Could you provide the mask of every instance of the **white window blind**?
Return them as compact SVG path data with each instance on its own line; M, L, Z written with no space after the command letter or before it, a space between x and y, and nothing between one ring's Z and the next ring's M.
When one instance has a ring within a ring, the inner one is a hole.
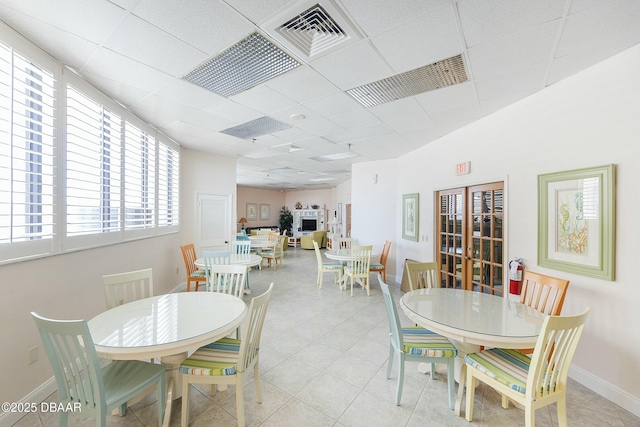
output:
M126 120L125 125L125 165L124 178L125 210L125 230L146 229L155 227L155 166L156 162L155 153L155 138L132 124Z
M68 84L67 87L67 235L71 236L87 234L106 233L120 230L121 212L121 118L97 102L87 97Z
M166 144L159 142L158 177L158 227L170 226L179 224L179 187L180 165L179 152L170 147Z
M2 86L0 93L0 243L13 243L52 239L54 235L53 195L54 191L54 107L55 83L52 73L0 42L0 78Z

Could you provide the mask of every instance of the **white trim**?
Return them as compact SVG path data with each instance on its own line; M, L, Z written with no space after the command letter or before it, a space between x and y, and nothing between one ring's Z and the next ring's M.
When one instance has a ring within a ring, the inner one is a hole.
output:
M597 377L581 368L577 367L572 364L569 370L569 377L606 399L628 411L634 415L640 418L640 398L637 397Z
M43 402L52 394L57 391L57 387L55 377L52 376L44 383L31 392L20 401L20 403L39 403ZM5 412L0 415L0 427L8 427L12 426L29 413L27 412L22 413L18 412Z

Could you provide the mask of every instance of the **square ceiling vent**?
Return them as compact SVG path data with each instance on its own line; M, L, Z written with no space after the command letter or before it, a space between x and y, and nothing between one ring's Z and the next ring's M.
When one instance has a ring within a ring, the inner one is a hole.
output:
M220 131L222 133L237 137L242 139L249 140L256 138L260 136L277 132L286 129L291 128L291 126L285 123L276 120L266 116L264 116L257 119Z
M252 34L199 66L182 78L186 80L225 97L229 97L244 91L297 67L301 64L257 32Z
M347 90L346 93L367 108L412 96L425 92L465 82L468 80L462 55L458 55L453 57L371 83Z
M360 33L344 11L331 0L308 0L297 3L267 22L262 27L264 31L304 61L310 61L361 39Z

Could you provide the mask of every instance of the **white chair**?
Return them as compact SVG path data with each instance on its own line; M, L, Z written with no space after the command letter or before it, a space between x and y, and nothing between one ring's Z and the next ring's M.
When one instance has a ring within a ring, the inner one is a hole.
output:
M196 350L190 357L183 361L179 369L182 376L182 403L181 426L188 426L190 399L190 384L211 384L211 394L214 395L216 384L236 384L236 401L238 426L243 427L245 423L244 418L244 388L245 376L252 368L258 403L262 403L262 397L260 384L259 359L260 338L269 300L273 287L272 282L269 289L261 295L252 299L249 309L249 315L241 340L223 338L213 343Z
M251 253L251 241L249 240L238 240L230 242L232 243L232 250L231 252L235 254L240 254L247 255Z
M317 242L313 240L313 244L317 260L318 269L317 280L317 285L321 290L323 279L323 272L330 272L334 273L334 283L337 283L342 271L342 264L338 263L323 263L319 247Z
M401 328L396 306L387 284L383 282L382 277L378 274L378 279L384 298L390 330L390 346L387 370L387 379L390 378L394 355L398 355L398 378L396 394L396 405L400 405L403 387L405 361L424 362L432 364L443 363L447 365L448 400L450 409L454 409L455 394L454 387L454 361L457 356L457 350L446 338L426 329L418 327ZM434 379L432 370L432 380Z
M108 309L136 300L153 296L153 281L152 268L108 275L102 275L106 305Z
M233 295L242 298L245 288L246 283L247 267L246 265L237 265L211 264L207 269L207 290L211 292L220 292Z
M140 361L113 361L102 368L87 324L85 320L54 320L45 318L33 312L31 314L36 324L45 349L52 366L58 390L59 402L65 407L80 407L79 413L83 416L95 418L97 426L106 426L106 417L112 410L119 408L122 415L126 413L127 401L155 386L158 406L158 424L162 425L165 409L166 390L165 385L166 371L164 365L156 365ZM59 411L59 426L67 426L69 411Z
M272 266L275 271L279 259L283 265L284 247L284 243L286 239L286 236L280 235L276 235L276 241L274 245L273 249L268 249L263 251L262 254L263 259L267 259L269 265L273 265Z
M586 308L581 314L570 316L546 316L532 356L526 355L516 350L493 348L465 356L466 366L466 419L472 422L475 387L475 380L478 379L502 394L502 407L507 409L509 399L523 406L525 415L525 426L530 427L535 426L535 409L556 403L559 427L567 427L566 398L566 390L569 368L585 324L590 308Z
M353 288L354 280L358 280L362 286L367 290L367 295L370 296L370 284L369 280L370 264L372 249L372 245L367 246L352 246L350 260L346 266L344 266L344 276L343 278L344 282L343 287L346 287L346 279L349 278L351 287L351 296L353 296Z
M335 248L336 251L349 251L351 248L353 239L349 237L346 238L340 237L336 239Z
M405 265L409 286L411 291L423 288L438 288L440 285L437 279L438 273L438 266L436 262L407 262Z

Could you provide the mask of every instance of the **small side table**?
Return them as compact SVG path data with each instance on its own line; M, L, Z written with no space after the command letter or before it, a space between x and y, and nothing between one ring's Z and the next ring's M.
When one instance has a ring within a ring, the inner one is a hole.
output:
M288 246L291 247L297 247L300 243L300 238L298 238L290 236L289 238L288 236Z

